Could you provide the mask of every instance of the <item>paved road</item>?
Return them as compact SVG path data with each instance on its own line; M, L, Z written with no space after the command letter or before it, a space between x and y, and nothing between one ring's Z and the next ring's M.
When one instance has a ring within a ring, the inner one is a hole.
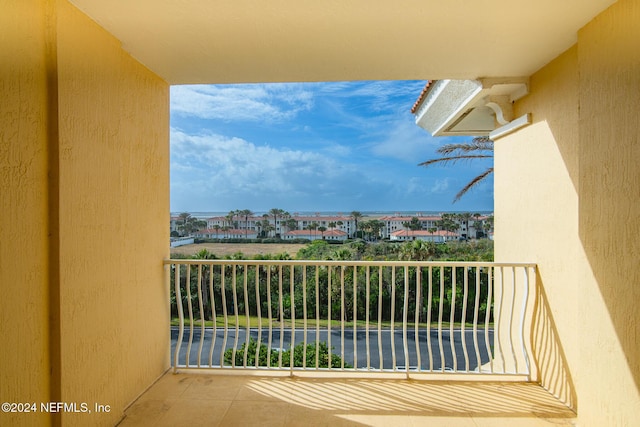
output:
M358 329L356 336L356 347L354 352L354 334L352 329L344 331L344 341L340 329L331 329L331 338L332 354L343 356L346 363L359 367L367 367L366 344L366 331ZM452 369L454 360L449 330L443 331L441 337L444 358L440 354L438 331L430 330L430 336L433 364L431 369L440 370L444 359L445 370ZM387 329L381 332L382 361L383 369L393 369L391 330ZM400 370L406 366L404 351L402 330L395 329L393 336L396 358L396 365ZM285 329L281 339L281 330L272 330L271 339L273 349L290 349L291 329ZM465 344L468 354L468 370L474 370L478 365L472 330L465 330ZM369 338L371 351L370 362L372 368L380 368L378 333L377 329L369 331ZM458 370L464 370L467 365L463 351L462 332L455 329L453 335ZM418 336L422 369L430 369L427 335L426 330L420 330ZM196 365L200 345L201 329L194 326L189 359L189 365ZM414 330L409 330L407 334L407 343L410 367L415 368L418 363ZM208 366L213 334L211 329L206 328L201 353L201 363ZM220 366L220 357L225 335L223 330L217 329L212 360L213 366ZM476 335L481 364L489 362L489 354L486 347L484 330L479 330ZM179 364L184 365L190 338L189 329L186 327L180 349ZM236 338L235 328L227 332L225 349L233 348ZM237 350L246 341L246 329L239 329L237 336ZM171 331L173 361L178 335L178 327L173 327ZM303 343L303 330L296 329L294 336L295 344ZM307 343L316 342L316 330L307 330ZM327 329L320 329L319 340L327 343ZM261 342L267 344L269 335L268 330L262 330ZM252 329L249 336L255 340L259 339L257 329ZM493 343L493 331L489 330L489 343Z

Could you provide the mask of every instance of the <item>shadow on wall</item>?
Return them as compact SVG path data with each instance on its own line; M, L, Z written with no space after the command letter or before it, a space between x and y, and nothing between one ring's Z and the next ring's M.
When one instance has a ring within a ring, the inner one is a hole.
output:
M590 361L592 370L597 363L609 363L612 355L626 362L637 392L640 388L640 311L637 306L640 299L640 167L640 123L637 118L640 107L640 28L640 1L619 1L580 32L580 116L580 189L579 236L601 295L593 293L584 305L587 312L597 310L603 301L617 337L617 343L624 354L620 355L619 351ZM626 385L626 372L619 370L619 378L612 379L608 386L611 391ZM587 325L596 328L595 332L610 342L610 333L594 321ZM610 320L603 317L602 324Z
M533 349L534 356L538 371L538 381L543 387L573 410L577 411L577 397L564 352L561 345L553 318L544 289L542 280L538 271L537 275L536 298L536 305L534 309L532 333Z

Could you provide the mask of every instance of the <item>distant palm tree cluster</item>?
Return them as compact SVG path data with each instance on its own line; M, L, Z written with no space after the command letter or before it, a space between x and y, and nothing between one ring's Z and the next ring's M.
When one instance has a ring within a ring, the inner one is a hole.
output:
M340 232L338 240L361 239L372 242L380 239L403 240L424 239L437 242L460 239L464 240L490 237L490 232L493 228L493 217L470 212L458 213L445 213L435 216L423 216L419 213L412 217L402 216L386 216L378 218L366 218L360 211L353 211L349 214L325 217L318 214L312 217L293 215L282 209L274 208L260 216L248 209L232 210L225 216L211 218L207 221L196 218L185 212L174 218L172 236L199 234L200 230L205 229L200 237L212 238L211 235L222 236L216 238L249 240L282 239L285 233L289 240L297 238L324 239L327 235L330 240L336 240L335 234ZM297 230L311 230L306 234L301 232L290 237ZM404 234L400 233L402 229L406 230Z
M190 213L184 212L179 215L177 229L178 227L178 231L184 235L189 235L207 226L207 222L206 221L193 217Z
M288 212L279 208L273 208L262 215L262 220L255 224L256 230L261 237L268 237L272 232L278 238L277 225L281 225L288 230L298 230L299 225L297 220ZM248 209L237 209L229 212L225 217L225 225L215 224L211 226L217 233L221 231L224 232L232 230L238 230L243 223L242 231L247 236L250 230L249 222L255 220L255 213ZM193 217L190 213L184 212L178 216L177 225L177 231L183 235L189 235L202 229L208 226L206 221ZM341 228L345 222L339 220L327 222L326 227L315 221L310 222L303 228L307 230L316 230L322 233L331 229ZM360 224L360 229L375 233L385 226L381 221L373 220ZM353 220L355 224L353 235L352 237L356 237L356 233L358 229L358 220L362 218L363 214L358 211L353 211L349 215L344 217Z

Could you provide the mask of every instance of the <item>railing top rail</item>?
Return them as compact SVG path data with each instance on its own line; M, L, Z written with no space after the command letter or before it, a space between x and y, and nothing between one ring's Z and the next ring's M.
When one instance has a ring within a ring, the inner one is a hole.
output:
M196 265L200 264L205 265L267 265L300 266L385 266L394 267L392 266L426 267L529 267L534 268L538 265L534 263L515 263L493 262L479 262L475 261L471 262L435 261L349 261L327 260L239 260L217 259L212 260L200 259L164 259L163 265L177 264L188 265Z

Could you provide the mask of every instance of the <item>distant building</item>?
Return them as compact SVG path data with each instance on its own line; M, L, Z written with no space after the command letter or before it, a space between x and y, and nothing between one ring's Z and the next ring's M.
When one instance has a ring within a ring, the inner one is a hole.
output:
M390 240L393 241L405 241L420 240L437 243L442 243L453 240L457 240L461 237L458 233L442 230L435 231L433 233L427 230L398 230L391 233Z
M194 234L198 237L206 235L212 238L243 238L254 239L260 237L268 237L279 236L284 239L307 238L311 240L317 239L316 233L310 233L307 229L313 225L327 229L324 233L318 232L326 240L346 240L356 232L355 220L350 216L341 214L335 215L300 215L295 213L287 217L278 217L276 222L273 216L267 215L251 216L246 218L240 215L229 218L222 216L211 217L206 220L207 229ZM438 229L438 222L442 219L442 215L424 215L419 212L412 216L404 215L395 215L376 218L385 225L380 232L380 238L395 240L414 240L408 238L409 234L393 234L399 231L409 231L405 224L409 223L413 218L417 218L420 224L420 229L411 232L410 236L418 236L420 232ZM488 216L471 217L468 222L457 218L453 219L458 227L454 234L459 238L470 239L488 237L489 230L483 229ZM171 230L177 230L180 218L174 215L171 219ZM435 241L441 238L436 236L444 236L447 240L451 240L448 236L426 233L427 240ZM364 217L359 220L359 224L375 218ZM304 233L292 233L295 231L301 231Z
M195 237L217 239L256 239L258 236L257 232L252 230L232 229L225 230L219 229L205 229L194 233Z
M382 217L378 219L386 225L381 231L381 238L390 238L392 233L398 230L403 230L407 228L403 224L411 221L415 217L419 220L422 230L427 230L430 228L437 228L436 222L442 219L440 216L424 216L418 212L415 216L402 216L399 215Z
M322 232L318 230L293 230L288 232L283 235L283 239L288 240L297 239L320 240L327 240L342 241L346 240L348 236L347 233L341 230L333 229Z
M171 216L170 219L170 232L176 231L177 233L178 229L178 226L180 222L181 221L179 216Z

